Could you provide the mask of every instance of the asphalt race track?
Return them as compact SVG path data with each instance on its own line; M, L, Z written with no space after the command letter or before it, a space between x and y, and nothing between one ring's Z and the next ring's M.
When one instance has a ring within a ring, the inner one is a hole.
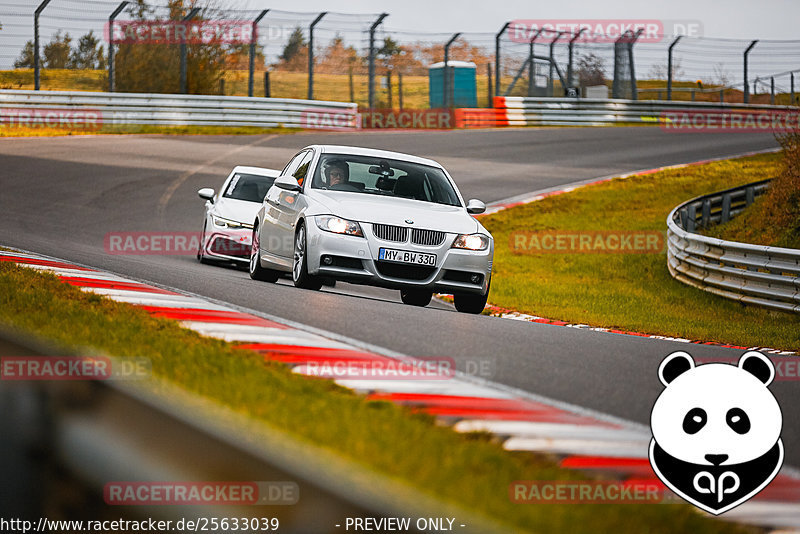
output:
M490 359L496 382L647 425L651 407L661 388L655 372L662 357L675 350L686 350L696 357L736 357L741 351L455 313L454 308L438 302L424 309L401 305L398 292L341 284L320 293L295 289L287 280L275 285L252 281L244 270L198 264L193 255L109 255L104 252L104 235L109 232L138 231L200 231L204 203L195 194L203 185L218 188L231 168L236 164L281 168L300 147L315 143L351 144L407 152L436 159L452 173L465 197L492 202L523 193L595 177L777 147L771 134L745 133L698 134L666 132L656 128L628 128L577 128L482 130L437 132L412 131L244 136L82 136L51 138L0 138L0 245L14 246L195 293L312 326L385 349L414 356L448 356L460 361ZM796 382L778 382L771 387L784 408L784 437L789 465L800 466L800 423L800 413L791 410Z

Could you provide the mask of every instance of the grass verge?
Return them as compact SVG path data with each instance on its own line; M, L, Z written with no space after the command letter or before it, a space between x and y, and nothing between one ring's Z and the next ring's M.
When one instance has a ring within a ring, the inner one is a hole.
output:
M481 221L494 235L496 244L490 300L493 305L565 321L664 335L750 346L764 346L792 350L800 349L800 316L745 306L698 290L675 281L667 270L665 252L654 254L560 253L514 254L511 238L516 232L571 231L666 231L666 216L677 205L696 196L777 175L781 169L781 154L768 154L675 169L598 184L484 217Z
M38 137L84 135L95 135L148 134L171 135L246 135L285 134L294 133L301 130L289 128L270 128L223 126L166 126L144 125L119 125L115 126L104 126L97 130L89 130L81 128L19 127L0 127L0 137Z
M771 183L769 191L760 197L749 207L727 223L708 228L704 234L731 241L788 248L800 249L800 129L779 138L785 151L781 170Z
M257 354L238 350L221 341L202 337L168 320L151 317L143 310L87 293L59 281L57 277L4 262L0 264L0 321L73 349L90 346L115 356L146 356L151 358L154 374L192 392L206 396L245 415L266 422L318 446L325 447L366 467L413 484L424 494L430 494L513 526L519 531L593 533L598 532L742 532L745 528L702 517L687 505L535 505L510 503L508 486L514 480L573 480L581 478L580 473L559 469L551 458L532 454L511 454L484 435L460 435L436 424L432 418L386 402L369 401L328 381L307 379L293 374L283 365L266 362Z

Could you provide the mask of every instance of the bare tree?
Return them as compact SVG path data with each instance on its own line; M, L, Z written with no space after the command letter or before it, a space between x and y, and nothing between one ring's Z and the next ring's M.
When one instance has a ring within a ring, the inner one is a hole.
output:
M648 78L655 80L666 80L668 77L668 67L666 63L652 65L648 73ZM673 58L672 65L672 80L678 79L684 76L684 69L683 71L680 58Z
M588 53L579 57L577 63L577 68L576 73L581 87L601 85L605 84L605 66L602 58L592 53Z
M731 83L731 75L725 68L724 63L721 62L714 65L713 70L713 79L716 84L724 87L728 87Z

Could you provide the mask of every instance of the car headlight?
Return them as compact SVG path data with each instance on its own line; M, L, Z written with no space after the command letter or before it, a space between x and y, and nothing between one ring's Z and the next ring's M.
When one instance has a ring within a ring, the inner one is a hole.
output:
M329 215L315 217L315 221L318 227L322 230L334 233L341 234L363 237L363 233L358 222L352 221Z
M231 220L216 216L213 216L212 220L213 220L214 225L223 228L236 229L249 228L253 228L253 226L249 224L246 224Z
M461 234L456 237L451 247L454 248L472 250L478 251L487 249L489 245L489 239L487 236L480 234Z

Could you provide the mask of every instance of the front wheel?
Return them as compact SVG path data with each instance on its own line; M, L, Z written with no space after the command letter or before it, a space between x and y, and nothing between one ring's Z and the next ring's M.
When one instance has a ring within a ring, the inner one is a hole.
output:
M207 260L204 253L205 245L205 239L207 224L206 220L204 223L196 256L200 263L209 263L209 260Z
M319 290L322 286L322 280L318 277L308 274L307 247L306 230L304 225L300 225L295 236L294 257L292 271L293 282L296 287L311 290Z
M277 281L280 275L280 273L276 271L264 268L260 265L259 250L259 235L257 226L255 226L253 231L252 238L251 255L249 265L249 273L251 278L255 280L264 281L273 283Z
M406 290L401 290L401 299L404 304L423 307L428 305L432 298L432 292L430 291L411 289Z
M491 280L490 281L486 293L482 295L474 294L454 294L454 303L457 311L465 313L476 314L480 314L484 309L487 303Z

